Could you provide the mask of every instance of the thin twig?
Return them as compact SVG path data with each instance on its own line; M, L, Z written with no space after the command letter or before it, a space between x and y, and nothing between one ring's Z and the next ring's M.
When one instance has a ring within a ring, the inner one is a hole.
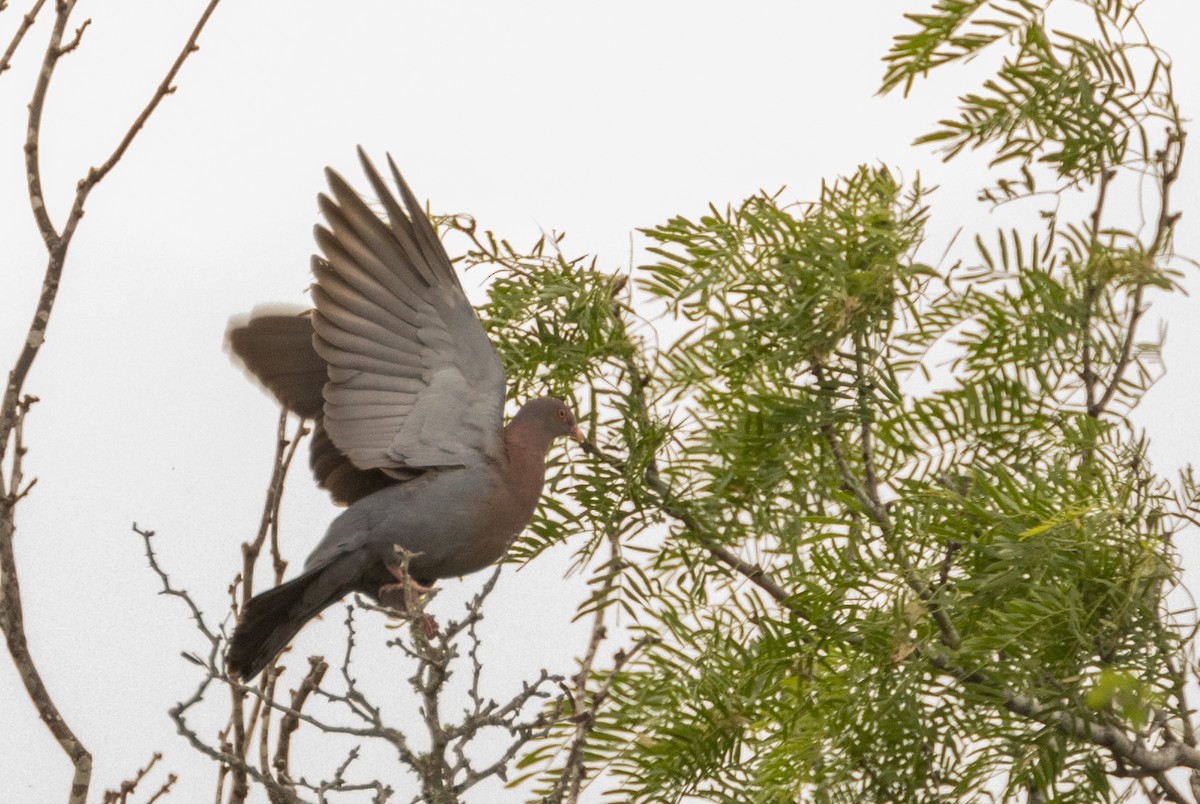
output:
M609 598L620 576L624 564L621 550L620 535L616 528L610 526L606 535L610 548L610 556L599 593L594 597L595 612L587 649L574 680L572 695L572 716L577 720L575 736L565 764L554 789L561 797L565 792L565 800L574 804L578 799L587 770L584 761L584 748L595 722L594 700L592 709L588 708L587 690L595 659L601 644L607 636L606 619ZM613 672L617 672L625 658L622 652L618 652Z
M286 713L281 720L273 765L274 771L285 786L290 785L291 773L289 767L290 757L291 737L299 727L300 721L296 714ZM309 671L291 695L291 709L298 714L302 710L309 697L320 684L329 665L319 657L311 657Z
M103 798L104 804L125 804L129 795L136 791L137 787L152 769L162 758L161 752L155 752L152 756L147 765L136 771L133 777L122 782L118 789L106 791Z
M271 548L276 584L280 583L287 564L281 557L278 542L278 531L279 515L287 474L300 442L310 431L303 419L299 422L292 437L288 440L286 432L288 416L287 409L281 409L277 427L275 457L258 529L254 539L242 545L243 560L242 577L242 606L253 596L256 562L267 538L271 535Z
M63 231L63 240L68 241L83 214L83 207L90 192L118 163L165 96L175 93L174 81L188 57L199 49L198 38L221 0L211 0L205 8L180 52L149 100L108 158L98 167L90 168L86 176L79 183L75 200Z
M153 804L169 794L173 785L178 781L177 775L171 772L163 784L144 804Z
M35 4L23 18L13 37L0 59L0 75L11 67L11 60L29 28L33 25L46 0L36 0Z
M1173 129L1168 132L1166 146L1157 154L1159 174L1159 209L1154 240L1147 256L1153 260L1169 252L1174 229L1181 213L1171 211L1171 198L1172 188L1178 178L1186 142L1186 132L1181 129ZM1119 356L1101 398L1088 406L1087 414L1098 418L1107 408L1123 381L1125 372L1132 361L1137 328L1146 309L1143 305L1144 292L1147 285L1146 280L1138 280L1129 307L1130 311Z
M173 708L170 713L180 735L184 737L194 749L216 761L219 765L238 768L255 781L267 788L270 793L277 794L290 804L304 802L295 793L280 785L272 777L262 774L258 769L248 765L241 758L226 751L214 748L203 741L196 732L187 725L182 713L182 705Z
M762 566L745 561L711 537L707 535L707 531L690 511L684 502L677 497L655 469L649 467L646 473L645 480L648 486L656 495L662 511L685 527L689 534L717 560L762 589L777 602L784 604L804 619L808 620L808 615L788 604L792 595L776 581ZM625 470L626 462L602 450L591 441L584 441L581 446L586 453L621 471Z
M613 664L602 683L585 703L576 707L572 716L577 723L576 733L570 745L566 762L554 786L548 794L542 798L542 804L557 804L564 801L573 804L578 801L586 768L584 762L587 742L597 722L597 713L610 694L612 687L624 666L636 655L655 641L654 637L646 636L638 640L628 651L620 650L614 655Z
M9 376L0 412L0 460L4 456L17 400L20 396L25 380L44 341L62 275L67 251L77 226L82 218L87 198L98 183L116 166L165 95L173 91L172 83L189 55L197 49L196 41L219 1L211 0L162 83L111 154L98 168L90 168L85 178L79 181L70 211L61 232L56 229L50 218L41 181L40 146L42 115L51 80L58 61L64 53L63 37L76 0L57 0L55 20L30 102L25 147L26 179L27 191L34 218L47 250L48 258L39 299L22 349Z
M83 34L92 22L91 18L86 18L82 25L77 28L73 37L69 42L61 47L58 52L58 58L64 56L75 50L81 42Z

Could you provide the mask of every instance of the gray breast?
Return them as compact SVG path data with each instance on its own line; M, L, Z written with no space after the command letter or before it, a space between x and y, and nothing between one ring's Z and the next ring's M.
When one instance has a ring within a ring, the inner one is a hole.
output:
M331 523L326 535L307 560L306 568L323 565L342 552L363 549L382 561L394 554L393 544L415 554L410 566L414 576L430 579L462 575L491 563L499 554L494 548L496 536L491 508L503 508L506 495L496 482L495 473L487 469L473 467L431 471L415 480L382 489L356 502Z

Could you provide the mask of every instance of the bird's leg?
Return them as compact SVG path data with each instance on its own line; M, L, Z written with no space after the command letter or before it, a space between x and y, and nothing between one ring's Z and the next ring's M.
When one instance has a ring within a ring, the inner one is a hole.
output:
M415 613L419 608L421 597L433 591L434 587L421 585L411 577L408 567L414 555L398 546L394 547L396 559L383 562L397 582L380 586L378 593L378 598L381 604L402 613Z
M432 616L422 612L423 597L436 591L432 585L425 586L413 579L409 571L409 563L416 554L409 552L398 545L394 545L395 560L384 561L385 566L398 582L379 586L378 597L380 603L394 610L399 614L421 617L421 626L426 639L431 639L438 633L438 624Z
M423 603L422 596L436 591L435 587L421 585L406 574L396 568L388 567L397 578L397 583L382 585L378 591L378 597L381 604L392 609L398 614L402 614L421 617L421 626L426 639L432 639L438 632L438 624L432 616L419 610Z

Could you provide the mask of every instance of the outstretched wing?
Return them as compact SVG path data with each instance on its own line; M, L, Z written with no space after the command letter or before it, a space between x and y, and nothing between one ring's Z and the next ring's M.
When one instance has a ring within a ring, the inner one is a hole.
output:
M261 306L248 315L233 318L226 333L226 346L236 361L289 411L313 422L310 450L310 466L321 488L327 489L337 504L348 505L373 492L404 479L396 469L385 471L381 469L359 470L334 446L323 426L323 390L328 378L327 362L315 351L311 310L298 311L278 306Z
M319 195L319 205L328 225L315 227L316 240L323 256L313 257L315 311L312 320L315 350L327 364L328 380L324 385L323 426L334 446L359 470L379 469L402 479L414 471L438 467L471 465L499 457L506 377L499 356L488 339L428 218L389 156L388 163L403 202L403 208L360 147L359 155L367 176L386 213L386 221L370 209L342 177L330 169L326 171L332 196Z

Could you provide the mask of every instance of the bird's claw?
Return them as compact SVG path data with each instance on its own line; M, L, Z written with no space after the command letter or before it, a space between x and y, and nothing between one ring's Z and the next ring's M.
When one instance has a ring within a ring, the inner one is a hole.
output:
M422 597L433 592L435 587L429 586L424 586L408 578L399 579L397 583L384 585L379 588L378 597L381 604L395 610L400 613L411 613L417 609Z

